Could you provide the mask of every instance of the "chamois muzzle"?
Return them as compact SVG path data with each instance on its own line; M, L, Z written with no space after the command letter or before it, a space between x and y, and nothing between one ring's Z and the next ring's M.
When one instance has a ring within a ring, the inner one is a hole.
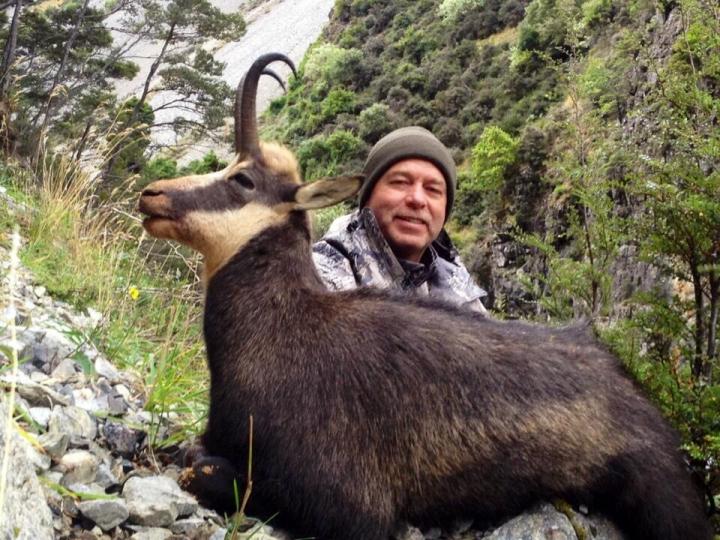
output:
M268 53L258 58L251 66L241 80L236 91L235 108L235 148L240 160L250 157L256 159L261 157L257 128L256 111L256 97L259 78L263 73L279 79L275 73L266 69L269 64L276 61L281 61L288 65L292 71L294 76L298 76L293 62L286 55L279 53Z

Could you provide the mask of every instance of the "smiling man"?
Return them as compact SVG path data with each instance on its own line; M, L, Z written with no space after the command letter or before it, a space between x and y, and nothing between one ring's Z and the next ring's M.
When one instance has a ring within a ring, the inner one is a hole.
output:
M437 298L486 314L481 298L487 295L472 279L443 228L452 208L456 185L456 168L450 152L435 136L424 128L413 126L398 129L383 137L371 150L363 169L365 180L359 195L359 210L334 221L323 238L312 247L315 267L329 290L344 290L367 286L400 290L406 293Z

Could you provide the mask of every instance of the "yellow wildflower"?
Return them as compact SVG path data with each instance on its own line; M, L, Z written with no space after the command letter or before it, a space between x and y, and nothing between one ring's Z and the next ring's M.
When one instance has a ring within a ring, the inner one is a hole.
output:
M135 301L139 298L140 292L138 288L134 286L130 286L128 292L129 295L132 300Z

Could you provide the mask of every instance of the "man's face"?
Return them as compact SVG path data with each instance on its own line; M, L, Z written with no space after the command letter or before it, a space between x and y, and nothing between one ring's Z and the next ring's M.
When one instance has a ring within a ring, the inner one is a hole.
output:
M374 213L382 233L398 258L419 262L426 249L439 234L444 225L447 199L447 188L444 177L438 168L429 161L414 158L400 161L391 166L377 181L366 204Z

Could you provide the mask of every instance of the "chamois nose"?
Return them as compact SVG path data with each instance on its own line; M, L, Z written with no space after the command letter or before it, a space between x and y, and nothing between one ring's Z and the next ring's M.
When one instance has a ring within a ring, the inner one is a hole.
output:
M162 195L164 193L161 189L153 188L147 188L142 191L141 196L144 197L150 197Z

